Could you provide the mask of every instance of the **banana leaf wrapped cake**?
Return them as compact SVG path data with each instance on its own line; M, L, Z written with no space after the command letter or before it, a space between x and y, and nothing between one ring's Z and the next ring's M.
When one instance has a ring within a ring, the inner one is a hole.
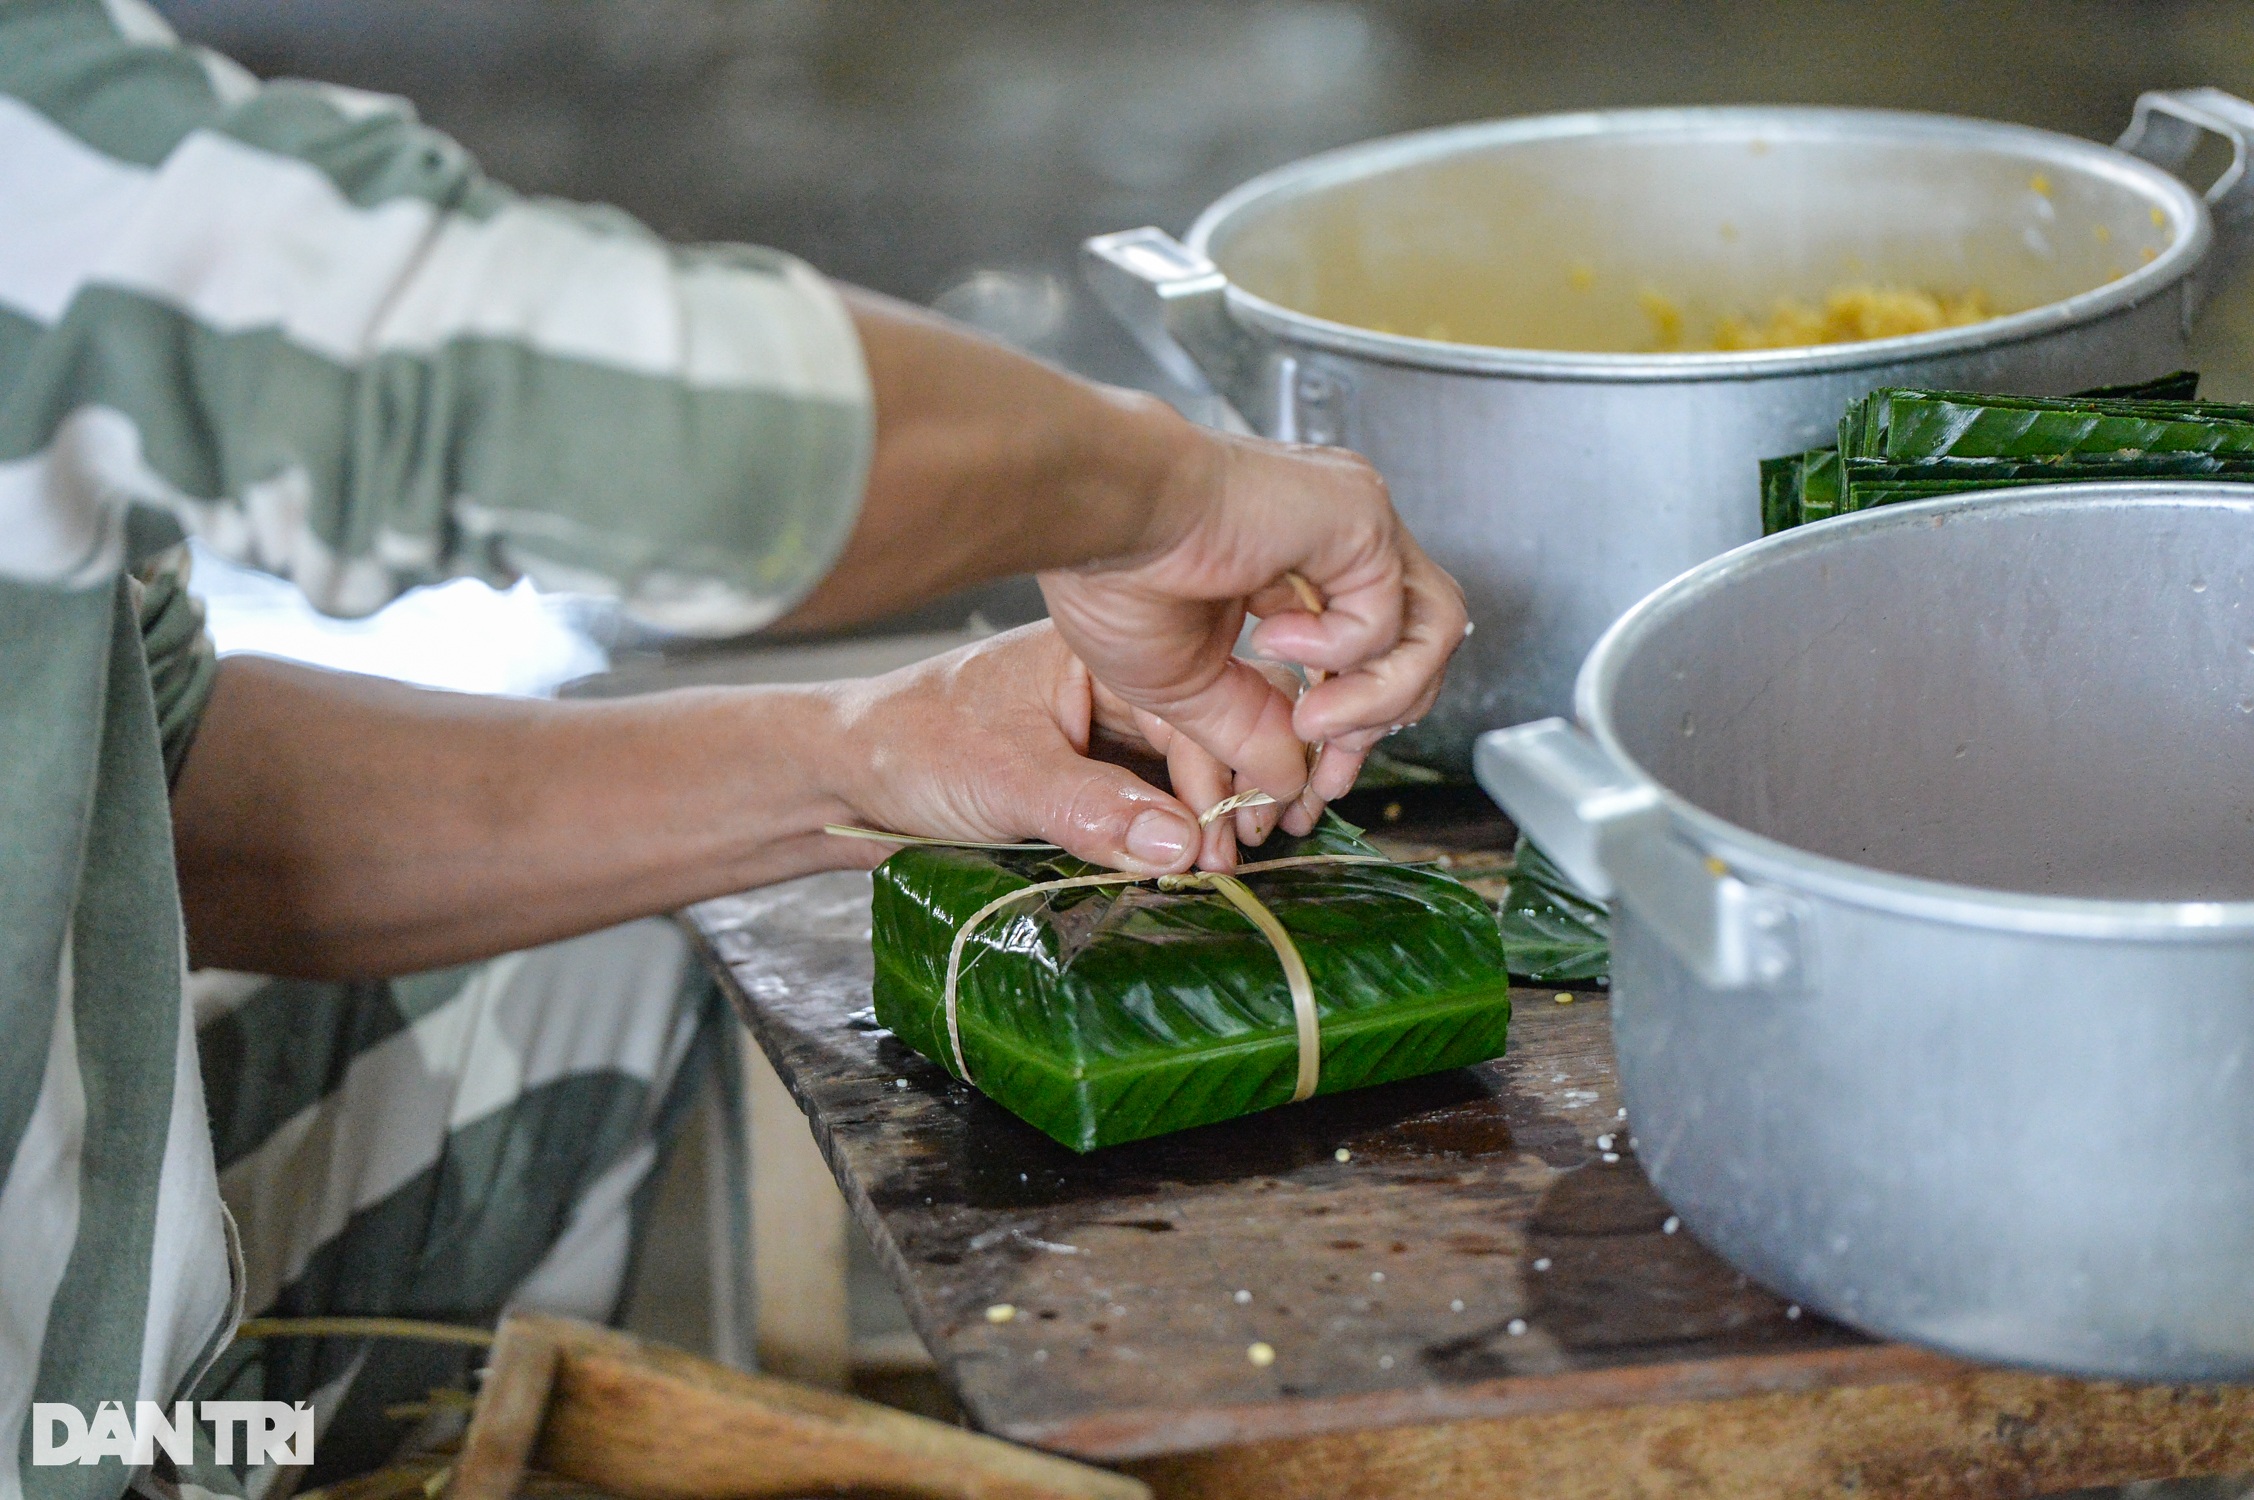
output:
M1233 889L1228 880L1129 881L1056 851L908 846L876 871L873 925L876 1017L904 1041L1069 1148L1080 1152L1253 1113L1314 1093L1331 1093L1484 1061L1503 1053L1510 1010L1504 950L1494 914L1474 892L1436 869L1391 863L1334 815L1303 840L1278 839L1249 855Z

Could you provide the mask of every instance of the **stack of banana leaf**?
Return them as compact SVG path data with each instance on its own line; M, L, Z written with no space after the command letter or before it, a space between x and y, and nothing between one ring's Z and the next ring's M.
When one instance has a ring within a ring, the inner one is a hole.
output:
M2072 397L2049 398L1896 388L1882 389L1849 406L1841 422L1839 445L1764 462L1761 467L1764 533L1879 505L1997 487L2113 480L2191 478L2254 482L2254 405L2196 401L2197 373L2181 372L2142 385L2106 388Z
M1078 1152L1262 1111L1295 1097L1302 1063L1294 1004L1279 946L1220 892L1137 883L1031 891L1029 887L1102 873L1056 850L906 847L876 871L872 929L877 1019L914 1048L1066 1146ZM1384 862L1354 827L1331 814L1306 840L1271 839L1251 860L1337 855L1360 860L1244 874L1242 883L1280 924L1307 971L1320 1038L1314 1093L1327 1094L1488 1060L1503 1053L1510 1010L1505 952L1494 912L1467 886L1431 867ZM1014 892L1027 893L971 927L956 974L960 1060L946 1020L947 971L958 933L991 903Z

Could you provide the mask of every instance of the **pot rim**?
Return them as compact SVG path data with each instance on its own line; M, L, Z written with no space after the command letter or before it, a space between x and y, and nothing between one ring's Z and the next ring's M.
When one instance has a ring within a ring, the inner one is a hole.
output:
M1576 682L1575 717L1614 761L1655 793L1678 827L1708 845L1737 873L1849 905L1966 927L2068 937L2234 943L2254 936L2254 901L2145 901L2045 895L1969 885L1886 871L1813 852L1748 830L1696 805L1654 777L1626 750L1615 731L1610 707L1625 660L1670 611L1692 598L1726 587L1734 577L1789 554L1853 547L1856 538L1885 529L1927 527L1957 519L2003 520L2015 515L2102 504L2141 509L2156 506L2228 509L2254 520L2254 485L2162 480L2029 486L1891 505L1811 523L1740 546L1684 573L1646 597L1608 628L1586 659Z
M1226 304L1237 321L1300 344L1386 363L1472 374L1615 382L1744 380L1864 369L2018 344L2100 320L2174 289L2204 261L2214 241L2211 219L2203 197L2166 170L2110 146L2028 126L1925 112L1797 106L1713 106L1554 113L1420 130L1326 151L1267 172L1230 191L1199 214L1187 235L1188 248L1210 259L1212 240L1230 220L1261 204L1321 192L1344 183L1483 147L1605 135L1734 137L1758 131L1774 139L1950 140L1967 147L2010 148L2061 167L2110 179L2142 195L2167 214L2175 233L2156 259L2094 289L1976 324L1876 340L1775 350L1662 353L1544 350L1461 344L1381 333L1290 309L1228 282Z

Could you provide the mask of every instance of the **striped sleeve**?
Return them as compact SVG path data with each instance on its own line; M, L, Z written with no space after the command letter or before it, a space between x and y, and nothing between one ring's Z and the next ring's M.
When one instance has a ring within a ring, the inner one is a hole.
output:
M217 661L214 643L205 628L203 607L188 587L189 557L185 546L172 549L135 570L130 583L141 631L167 784L175 786L216 682Z
M855 520L872 436L870 389L853 324L833 288L795 259L755 248L671 246L620 213L527 199L501 188L401 102L321 85L257 82L225 60L179 43L140 0L0 0L0 283L0 517L14 485L167 508L217 550L292 578L325 610L364 614L413 583L466 574L608 594L658 627L714 636L758 629L784 613L832 564Z

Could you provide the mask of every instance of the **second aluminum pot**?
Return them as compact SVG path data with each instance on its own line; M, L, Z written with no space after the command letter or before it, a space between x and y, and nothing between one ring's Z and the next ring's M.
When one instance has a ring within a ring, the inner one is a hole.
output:
M1201 216L1182 245L1153 229L1102 237L1086 247L1094 289L1181 380L1206 381L1255 428L1274 437L1351 446L1373 460L1422 544L1464 584L1478 632L1458 657L1440 705L1388 751L1461 772L1479 730L1566 710L1574 671L1605 625L1670 576L1759 535L1757 461L1827 441L1845 404L1877 386L1900 384L2057 394L2178 368L2203 282L2254 218L2254 177L2244 167L2254 107L2211 89L2145 96L2119 149L1995 122L1869 111L1769 108L1656 110L1551 116L1454 127L1346 148L1283 168L1230 193ZM1641 353L1657 331L1646 312L1677 307L1697 326L1731 310L1760 318L1780 296L1819 304L1829 288L1858 281L1984 293L2004 316L1973 326L1857 344L1735 353ZM2184 166L2204 131L2225 137L2235 156L2205 202L2160 166Z
M1862 1329L1983 1358L2106 1377L2254 1379L2254 489L2229 484L2041 487L1872 510L1768 538L1691 570L1626 614L1593 651L1577 685L1578 729L1555 719L1482 737L1479 778L1571 877L1613 904L1615 1043L1636 1152L1656 1187L1704 1242L1771 1287Z

